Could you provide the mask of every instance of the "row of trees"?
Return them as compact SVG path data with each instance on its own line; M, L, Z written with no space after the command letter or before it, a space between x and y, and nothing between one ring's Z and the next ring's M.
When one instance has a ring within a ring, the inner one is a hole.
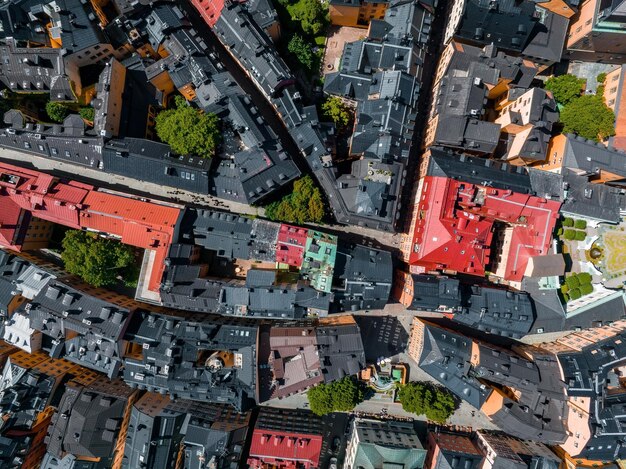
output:
M72 109L66 104L59 102L48 101L46 105L46 112L50 120L57 123L62 123L67 116L68 116ZM84 119L90 122L93 122L95 116L95 112L94 108L90 107L82 107L78 110L80 116Z
M399 386L398 397L405 411L419 416L423 415L428 419L436 422L443 423L452 415L457 408L457 404L452 394L443 387L421 382L412 382L405 385ZM321 384L310 389L307 394L311 410L318 415L323 415L337 411L347 412L352 410L364 400L363 384L350 377L346 377L339 381L328 384Z
M604 85L599 85L595 95L582 95L586 81L570 74L548 78L544 87L553 93L555 99L561 107L560 118L565 133L575 133L588 139L599 141L615 135L615 116L612 110L604 103L603 96ZM601 83L605 78L606 74L600 74L597 79Z
M417 415L424 415L428 419L436 422L443 423L453 414L457 406L454 397L449 391L442 387L434 386L429 383L412 382L400 387L398 394L398 398L401 403L404 410Z
M308 390L307 395L311 410L317 415L324 415L335 411L346 412L351 410L364 400L364 393L363 386L351 377L346 377L341 380L326 384L320 384Z

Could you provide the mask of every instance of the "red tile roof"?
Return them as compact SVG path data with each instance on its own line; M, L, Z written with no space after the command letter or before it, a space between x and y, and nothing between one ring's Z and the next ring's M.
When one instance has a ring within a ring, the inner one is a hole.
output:
M191 2L198 11L205 22L212 28L218 20L221 14L221 12L224 6L224 0L191 0Z
M158 291L164 267L163 263L173 239L175 229L180 213L178 208L166 206L99 191L88 185L72 181L68 183L61 182L47 174L0 163L0 222L15 220L16 209L24 210L39 218L76 229L87 229L119 237L123 243L144 249L155 250L155 265L148 283L149 290ZM0 232L0 245L6 245L10 232Z
M157 291L162 278L163 268L163 263L173 239L173 235L180 212L178 208L171 207L96 191L91 191L85 198L81 215L81 227L118 236L123 243L137 247L157 251L154 265L162 267L154 269L147 288L152 291Z
M297 267L301 267L304 257L305 248L308 235L308 230L304 228L289 225L285 224L281 224L278 236L276 255L276 262L288 264Z
M257 469L271 465L280 469L313 468L318 467L322 446L322 436L316 435L300 434L260 429L254 429L249 456L247 463L249 467Z
M0 201L0 245L18 251L22 249L16 236L20 228L20 222L23 212L22 208L9 199Z
M475 185L447 178L427 176L424 180L419 201L419 215L415 228L409 263L423 270L443 270L447 269L474 275L483 276L492 256L491 250L494 243L494 232L502 236L505 241L500 248L498 262L505 262L502 278L512 281L521 281L530 257L548 253L552 234L558 216L559 202L510 191Z

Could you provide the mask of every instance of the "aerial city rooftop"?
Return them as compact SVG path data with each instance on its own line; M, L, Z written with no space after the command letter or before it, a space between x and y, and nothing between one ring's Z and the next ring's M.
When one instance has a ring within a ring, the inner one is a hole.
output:
M0 10L0 467L28 469L183 468L379 469L622 468L626 457L624 410L626 403L626 166L626 1L572 0L279 0L4 0Z

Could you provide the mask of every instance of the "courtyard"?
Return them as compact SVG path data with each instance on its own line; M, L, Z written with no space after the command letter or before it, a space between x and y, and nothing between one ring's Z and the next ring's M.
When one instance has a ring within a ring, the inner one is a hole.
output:
M366 29L345 26L341 27L333 25L329 27L327 36L325 52L322 65L322 74L325 75L328 73L339 71L344 45L351 42L357 41L366 37L367 33Z

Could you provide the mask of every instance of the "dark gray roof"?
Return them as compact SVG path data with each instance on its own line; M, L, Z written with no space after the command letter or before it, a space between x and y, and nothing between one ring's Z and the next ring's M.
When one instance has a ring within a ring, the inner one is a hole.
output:
M116 305L69 286L54 279L33 300L26 308L31 319L32 327L55 339L63 338L69 329L82 334L89 332L100 338L112 341L116 341L122 337L130 317L129 310Z
M579 136L567 133L563 159L562 167L577 170L587 175L594 176L603 170L617 175L626 179L626 162L625 153L612 148L608 148L601 143L597 143Z
M539 24L538 20L535 15L535 2L517 2L513 0L500 0L494 4L487 0L468 0L464 5L464 10L460 22L456 28L455 35L470 42L481 44L495 43L498 48L519 53L526 47Z
M10 90L18 92L50 92L50 99L54 101L74 100L74 96L70 86L69 79L66 75L62 50L51 48L32 48L18 47L13 39L7 39L4 45L0 45L0 54L2 58L0 65L0 79Z
M198 209L190 212L193 218L193 231L195 244L211 251L215 251L218 256L230 259L248 259L273 262L276 258L275 252L280 224L260 219L251 219L247 217L216 211Z
M442 307L445 309L452 309L461 305L461 292L459 280L443 276L439 276L424 274L412 274L413 286L413 299L409 308L416 310L435 311Z
M122 461L122 468L131 469L142 467L148 469L156 469L172 467L178 455L180 444L184 436L183 429L189 418L187 414L167 407L169 401L167 397L151 393L146 393L133 405L128 426L128 431L124 448L124 457Z
M165 261L165 268L160 290L161 303L167 307L191 311L216 312L221 290L227 282L216 278L206 278L206 265L195 264L190 260L199 254L199 247L185 244L173 243Z
M262 31L243 6L234 1L224 6L218 20L212 29L222 42L229 47L230 51L246 70L256 70L250 76L264 92L267 97L273 96L280 88L293 81L290 70L279 56L266 34Z
M460 398L466 401L475 408L480 408L490 393L489 389L482 389L481 384L469 371L471 367L470 363L472 347L472 341L468 338L448 330L426 325L424 333L423 349L420 357L416 357L419 367Z
M97 18L90 3L79 0L57 0L57 4L60 8L59 15L61 30L61 39L64 49L71 53L78 53L83 50L101 44L107 44L108 40L97 22Z
M122 351L118 342L125 332L131 314L129 310L103 300L93 295L82 292L56 280L52 280L31 302L23 306L30 321L30 327L41 332L52 340L52 346L43 348L54 358L62 357L105 374L110 378L117 376L122 363ZM72 331L78 333L76 337L68 338Z
M4 422L3 429L31 430L38 415L50 402L55 385L55 379L35 370L28 370L12 363L9 359L5 365L5 375L8 371L11 381L5 382L0 393L0 408L2 409Z
M448 68L448 73L453 70L460 70L469 73L470 67L473 67L473 72L486 83L493 85L497 84L497 79L504 79L511 82L512 86L526 89L530 87L531 83L534 78L536 73L536 69L525 64L521 57L509 55L500 49L494 44L490 43L482 47L478 47L463 43L462 48L454 48Z
M611 223L619 223L621 220L621 210L626 208L626 194L620 189L602 184L596 184L588 182L586 177L578 175L576 172L565 168L562 172L566 196L560 211L566 214L581 217L588 218Z
M194 243L206 249L216 251L217 255L223 257L231 259L250 259L250 247L252 236L252 219L247 218L221 212L206 210L198 210L194 211L197 215L193 223Z
M209 178L210 160L188 155L180 156L172 153L169 145L144 139L126 137L108 141L102 151L102 159L105 171L131 178L164 186L173 187L207 195L209 191Z
M484 341L475 341L450 329L445 329L425 322L422 353L418 361L421 368L463 400L478 408L482 406L491 391L490 387L506 387L516 389L517 393L515 401L505 396L503 406L490 414L492 421L506 432L517 437L527 439L538 439L545 442L562 443L566 438L564 423L564 417L567 411L565 391L560 378L558 363L552 354L539 354L531 361L504 347L492 345ZM473 355L476 346L478 350L478 356Z
M483 287L475 285L469 289L470 294L469 298L464 299L462 307L458 309L453 319L464 324L482 331L514 338L520 338L528 334L533 323L535 314L529 295L525 293L489 287Z
M487 88L483 80L476 76L474 69L483 65L477 62L472 62L469 67L469 74L465 76L444 76L439 83L439 93L436 98L433 116L438 116L437 125L433 144L463 149L473 152L489 154L495 150L499 140L500 132L500 126L494 123L480 120L484 112L487 96ZM494 69L488 69L493 72L498 72Z
M57 411L53 417L48 432L48 452L60 459L65 452L84 458L102 458L112 462L113 458L113 452L120 429L128 398L132 395L132 390L121 381L105 383L104 381L98 381L86 388L74 385L66 386Z
M256 386L256 358L257 326L249 325L243 320L235 324L223 323L207 315L201 322L186 320L169 316L150 314L143 317L137 329L129 333L128 340L144 347L142 359L129 358L125 361L124 380L133 387L167 393L173 397L205 402L229 404L240 410L247 408L254 402ZM220 354L225 354L227 358L221 358Z
M351 310L382 309L388 301L392 286L393 272L391 252L369 248L365 246L339 243L334 273L335 283L339 282L342 287L335 289L335 301L341 311Z
M626 406L626 396L622 390L615 392L609 392L607 388L611 386L619 390L618 378L614 370L623 365L626 360L626 332L620 329L613 335L576 350L558 353L558 359L563 371L564 381L568 388L568 395L573 396L585 396L591 399L589 424L591 428L591 438L585 447L580 449L580 453L574 456L590 459L612 461L618 459L623 459L626 452L622 439L624 434L619 418L623 413Z
M312 314L319 316L326 316L333 295L323 292L319 292L303 283L291 284L275 284L275 271L262 271L251 269L248 273L245 285L232 282L228 285L223 287L220 296L220 304L217 312L221 314L254 317L300 319Z
M431 147L427 176L445 177L462 180L469 183L489 186L501 189L509 189L515 192L533 194L538 196L560 199L562 194L561 180L559 175L548 174L542 171L463 154L456 154L439 147Z
M318 326L316 332L318 348L318 352L320 363L325 382L329 382L341 379L346 376L355 375L365 367L365 355L359 327L357 324L345 324L341 325L322 325Z
M184 469L203 469L208 461L214 462L216 467L226 469L237 469L243 462L241 460L248 432L250 414L233 412L225 406L219 405L210 405L198 403L191 403L187 406L185 402L172 405L176 409L183 408L189 415L190 419L186 427L184 438Z
M542 8L536 8L541 21L536 26L532 37L521 53L525 56L548 64L560 62L569 24L568 18Z

